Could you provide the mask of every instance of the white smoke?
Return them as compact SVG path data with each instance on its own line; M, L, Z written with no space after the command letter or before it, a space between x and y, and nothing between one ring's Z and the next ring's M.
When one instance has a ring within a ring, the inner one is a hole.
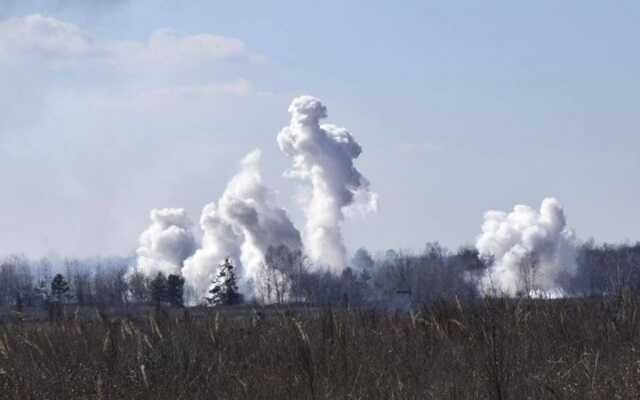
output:
M201 246L194 252L193 238L183 210L153 210L152 217L154 224L142 235L138 258L139 270L149 277L157 272L174 273L180 271L198 299L205 297L221 263L229 257L236 267L242 292L250 296L254 295L250 282L258 279L268 248L284 245L293 251L304 249L301 236L284 209L276 205L274 192L263 183L260 171L261 151L255 150L243 158L240 170L231 180L219 200L204 207L200 220L203 236ZM286 175L308 181L311 185L310 200L305 209L307 220L305 238L312 260L327 263L335 273L341 271L347 264L340 224L351 206L359 206L366 202L366 210L375 209L377 196L369 190L369 183L354 166L354 161L363 150L347 130L331 125L320 125L319 121L326 116L326 109L318 99L304 96L294 99L288 110L292 115L291 123L278 134L278 142L282 151L293 159L293 167Z
M294 226L285 210L275 205L273 191L263 184L259 166L261 155L260 150L255 150L242 159L241 170L229 183L220 201L220 207L227 219L242 231L245 240L243 244L242 261L245 265L247 278L255 278L257 269L264 260L264 255L270 246L286 245L290 250L297 250L302 248L301 236L298 230Z
M180 273L184 260L192 255L196 247L194 237L191 229L192 223L184 209L164 208L162 209L155 209L150 212L151 225L141 235L139 240L140 245L137 251L137 266L136 271L141 273L151 278L160 272L166 275Z
M187 260L183 273L187 281L195 287L197 296L204 296L221 262L228 257L234 262L242 284L246 284L257 277L258 271L264 260L266 252L270 246L285 245L293 250L301 249L302 245L300 234L289 218L285 210L275 205L275 196L272 190L263 184L259 166L261 155L260 150L255 150L243 158L240 172L231 179L217 206L213 203L205 207L201 221L201 227L205 233L202 246L191 259ZM250 287L246 286L240 288L245 294L252 295Z
M493 263L479 283L479 290L486 295L493 294L515 296L519 294L556 297L564 295L563 280L576 274L577 270L576 255L576 242L574 232L567 227L564 211L559 202L553 198L545 198L539 211L525 205L516 205L512 212L490 211L485 214L481 233L475 245L481 256L493 258Z
M291 114L290 125L281 130L277 138L280 149L293 160L293 168L285 174L311 183L310 199L305 207L307 221L305 233L305 243L310 256L313 261L325 263L335 272L339 272L347 265L346 252L341 231L341 223L344 219L346 208L354 204L356 197L366 199L369 209L375 209L377 196L369 190L369 181L354 167L354 160L362 153L362 148L347 130L330 124L320 124L320 120L328 116L326 108L318 99L308 96L302 96L294 99L288 110Z
M204 299L208 289L216 276L219 265L228 257L235 263L240 259L240 244L243 238L220 213L214 202L204 206L200 220L200 227L204 233L201 246L192 257L186 260L182 272L187 284L193 289L197 299Z

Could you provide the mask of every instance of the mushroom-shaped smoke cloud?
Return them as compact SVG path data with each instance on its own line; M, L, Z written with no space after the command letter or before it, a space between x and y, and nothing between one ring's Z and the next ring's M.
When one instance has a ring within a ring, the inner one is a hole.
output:
M481 256L493 258L494 262L479 283L481 293L514 296L521 294L540 296L564 296L563 280L574 275L577 271L575 235L567 226L563 208L555 198L546 198L542 203L539 212L529 206L516 205L512 212L490 211L485 214L482 232L477 241L476 246Z
M191 229L192 223L184 209L165 208L163 209L155 209L150 212L150 216L152 223L140 236L140 246L137 250L138 261L137 266L137 271L147 276L153 276L160 272L166 275L180 273L184 260L192 255L196 247L194 237Z
M280 149L293 160L293 166L286 176L300 179L311 183L311 196L305 207L306 220L305 243L311 259L329 265L332 271L339 272L347 265L346 254L340 225L344 218L344 209L353 204L356 198L366 198L370 209L376 209L377 195L369 190L369 181L354 167L354 161L362 152L361 147L346 129L327 124L320 124L321 119L327 117L327 109L318 99L308 96L302 96L293 100L289 108L291 116L290 124L281 131L277 138Z

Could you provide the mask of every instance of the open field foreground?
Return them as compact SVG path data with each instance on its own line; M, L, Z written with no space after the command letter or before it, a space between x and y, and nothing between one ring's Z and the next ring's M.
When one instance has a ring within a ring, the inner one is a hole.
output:
M239 307L207 311L159 311L127 318L102 316L97 319L67 319L56 322L31 322L5 323L0 329L0 391L3 399L411 399L627 399L640 397L640 303L629 295L606 299L524 300L491 300L474 304L442 303L409 314L359 309L281 309L255 310Z

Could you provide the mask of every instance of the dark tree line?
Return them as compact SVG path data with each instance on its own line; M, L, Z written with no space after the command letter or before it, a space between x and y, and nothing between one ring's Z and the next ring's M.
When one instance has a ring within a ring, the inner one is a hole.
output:
M426 304L442 299L478 297L477 280L492 263L491 259L482 259L475 248L463 247L453 252L436 243L427 243L422 253L417 254L398 252L391 250L382 255L373 256L365 249L356 250L349 266L338 276L325 272L317 272L301 252L290 252L286 247L273 248L268 250L260 285L256 285L258 300L281 302L303 301L317 304L334 303L364 304L369 303L390 303L400 299L413 304ZM563 289L568 295L583 296L615 294L625 290L640 294L640 243L616 245L606 244L596 245L592 240L578 247L578 273L563 283Z
M185 281L183 277L177 275L171 274L166 277L163 273L158 273L154 279L149 282L149 289L151 301L156 304L166 303L178 307L182 307L184 304L184 285Z
M0 308L19 305L20 306L35 307L51 302L70 302L82 305L116 305L123 304L128 301L128 283L125 278L127 261L123 259L89 260L66 260L55 265L48 259L33 261L23 256L10 256L0 260Z
M249 283L256 295L255 299L243 299L265 303L361 304L392 302L400 298L414 304L429 303L439 299L473 297L477 295L475 281L469 277L480 276L492 261L480 259L475 248L465 247L453 252L435 243L428 243L421 253L415 254L391 251L374 256L364 249L356 251L348 267L338 276L314 267L302 252L290 250L283 246L269 249L263 266L255 281ZM67 260L56 265L46 259L34 261L22 256L9 256L0 260L0 309L34 307L53 301L85 305L101 305L118 306L132 303L165 304L181 307L185 304L235 304L243 300L238 291L238 282L231 264L227 261L219 270L217 279L213 282L207 299L194 299L192 291L180 276L160 274L152 278L137 274L127 274L132 259L82 260ZM625 292L640 293L640 244L599 245L591 241L580 246L577 259L579 269L577 275L566 282L566 293L585 296Z

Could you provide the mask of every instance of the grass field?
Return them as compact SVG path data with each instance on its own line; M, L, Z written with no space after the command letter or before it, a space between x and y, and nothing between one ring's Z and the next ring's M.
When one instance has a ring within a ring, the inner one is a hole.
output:
M282 308L253 309L249 307L185 310L138 310L136 314L110 316L94 312L95 318L77 318L71 313L57 323L32 320L4 323L0 328L0 397L4 399L418 399L627 399L640 397L640 304L630 295L605 299L525 300L490 300L469 304L443 302L409 313L378 311L372 309Z

